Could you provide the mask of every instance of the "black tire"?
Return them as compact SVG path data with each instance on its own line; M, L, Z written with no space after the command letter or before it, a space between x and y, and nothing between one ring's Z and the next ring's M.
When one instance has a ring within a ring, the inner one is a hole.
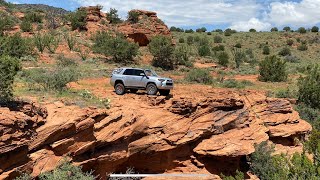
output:
M158 91L158 90L155 84L151 83L149 85L148 83L146 90L147 90L147 94L150 95L156 95Z
M121 83L119 83L115 85L115 91L117 95L121 95L125 94L126 89L125 88L123 84Z
M137 93L138 89L130 89L130 92L133 93Z
M164 96L168 96L170 94L170 90L159 90L160 95Z

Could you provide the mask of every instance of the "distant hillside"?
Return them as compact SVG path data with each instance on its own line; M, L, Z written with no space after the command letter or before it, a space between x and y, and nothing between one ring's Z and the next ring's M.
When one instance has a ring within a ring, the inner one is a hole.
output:
M61 8L59 8L42 4L15 4L14 7L22 11L42 11L48 13L50 13L58 15L63 15L71 12Z

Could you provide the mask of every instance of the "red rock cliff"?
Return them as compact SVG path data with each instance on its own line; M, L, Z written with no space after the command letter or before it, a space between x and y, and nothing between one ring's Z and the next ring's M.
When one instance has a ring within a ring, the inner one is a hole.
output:
M302 150L302 144L296 143L295 139L303 140L311 130L310 124L300 118L298 114L287 100L269 98L262 94L251 92L243 92L239 93L222 90L212 90L194 97L178 95L173 98L139 96L131 94L125 95L125 103L114 103L110 110L104 110L92 108L82 109L76 106L65 106L61 103L49 104L41 108L35 105L23 104L18 108L0 108L0 179L11 179L18 175L20 171L26 171L35 176L42 172L54 169L64 156L70 156L72 162L76 165L81 165L84 170L92 170L102 178L107 172L124 172L127 167L134 167L138 173L205 173L212 176L208 179L216 178L222 173L229 174L237 169L245 170L246 164L246 156L254 152L254 144L266 141L275 144L278 152L290 153Z

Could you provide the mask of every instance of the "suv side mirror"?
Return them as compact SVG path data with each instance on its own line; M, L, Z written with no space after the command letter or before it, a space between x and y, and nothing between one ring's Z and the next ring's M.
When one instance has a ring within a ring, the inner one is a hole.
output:
M144 73L140 73L140 76L146 77L148 79L150 78Z

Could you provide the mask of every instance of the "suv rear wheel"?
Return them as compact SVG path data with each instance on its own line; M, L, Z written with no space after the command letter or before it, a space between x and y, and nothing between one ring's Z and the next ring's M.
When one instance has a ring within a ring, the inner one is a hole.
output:
M125 92L125 88L123 84L121 83L119 83L115 85L115 90L116 94L121 95L123 95Z
M156 95L158 91L157 87L155 86L157 85L150 83L152 84L148 84L146 90L147 90L147 94L150 95Z
M164 96L168 96L170 94L170 90L159 90L160 95Z

